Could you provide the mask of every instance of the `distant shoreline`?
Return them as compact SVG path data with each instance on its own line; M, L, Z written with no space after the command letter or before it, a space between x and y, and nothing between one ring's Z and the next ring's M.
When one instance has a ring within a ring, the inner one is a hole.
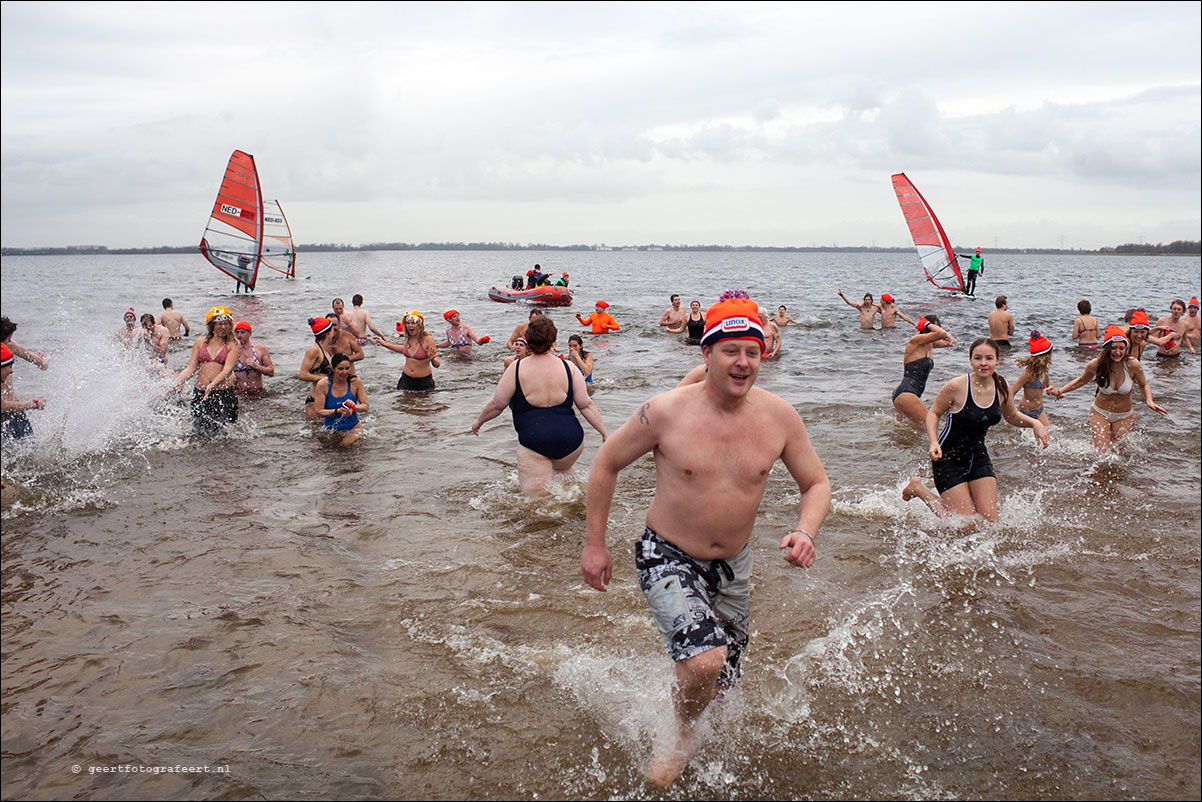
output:
M913 253L913 247L827 246L807 246L649 245L624 246L520 244L504 243L379 243L362 245L324 244L297 245L297 252L378 251L503 251L526 252L548 251L679 252L767 252L802 253ZM1202 256L1202 243L1195 241L1176 241L1168 244L1127 244L1094 250L1041 248L986 248L986 254L1087 255L1151 255ZM0 248L0 256L52 255L57 256L86 255L141 255L198 253L197 246L162 246L147 248L111 248L104 246L69 246L33 248ZM971 253L973 248L959 247L957 253Z

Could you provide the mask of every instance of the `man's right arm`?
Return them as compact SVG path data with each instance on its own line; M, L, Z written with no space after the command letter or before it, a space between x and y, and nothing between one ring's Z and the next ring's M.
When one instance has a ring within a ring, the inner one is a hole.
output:
M656 422L666 418L662 394L646 402L632 415L630 419L604 442L590 466L586 497L586 540L581 562L583 578L593 588L604 591L612 576L612 561L606 545L607 524L618 475L621 470L643 455L653 450L658 442L658 429Z

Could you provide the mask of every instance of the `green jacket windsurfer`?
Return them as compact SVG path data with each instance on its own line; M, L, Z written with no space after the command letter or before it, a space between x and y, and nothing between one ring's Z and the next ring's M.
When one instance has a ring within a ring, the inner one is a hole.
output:
M958 254L963 258L970 258L970 263L965 281L964 292L967 295L975 295L975 285L978 274L983 274L983 259L981 255L981 250L978 246L971 257L966 254Z

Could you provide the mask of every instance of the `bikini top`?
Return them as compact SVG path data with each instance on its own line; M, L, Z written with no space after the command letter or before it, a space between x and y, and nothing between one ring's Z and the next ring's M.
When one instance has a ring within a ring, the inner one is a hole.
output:
M1118 388L1112 388L1108 381L1106 386L1099 389L1098 392L1105 395L1125 395L1131 393L1133 386L1133 382L1124 365L1123 367L1124 380Z
M234 372L253 372L252 368L246 366L241 359L240 356L234 368ZM262 364L257 355L257 352L252 346L251 355L251 360L255 365Z
M460 330L461 334L458 338L453 337L451 328L447 328L447 337L450 347L454 348L471 346L470 340L465 330L461 326Z
M423 346L419 344L419 345L412 354L409 350L408 339L402 347L401 352L404 356L420 360L423 360L427 358L427 354Z
M1040 390L1046 388L1046 383L1038 378L1033 381L1023 386L1023 390Z
M223 364L228 356L228 346L224 346L220 352L214 357L209 355L207 345L202 345L197 358L198 365L203 363L212 362Z

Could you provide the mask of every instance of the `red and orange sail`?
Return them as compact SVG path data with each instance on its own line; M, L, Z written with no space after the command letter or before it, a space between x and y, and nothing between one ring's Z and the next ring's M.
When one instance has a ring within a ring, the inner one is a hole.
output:
M263 238L263 213L260 184L253 156L237 150L231 156L200 245L201 252L213 265L253 291L261 261Z
M892 183L904 217L909 227L912 239L917 250L926 276L932 284L942 289L964 291L964 282L957 259L945 231L926 200L903 172L892 176Z

